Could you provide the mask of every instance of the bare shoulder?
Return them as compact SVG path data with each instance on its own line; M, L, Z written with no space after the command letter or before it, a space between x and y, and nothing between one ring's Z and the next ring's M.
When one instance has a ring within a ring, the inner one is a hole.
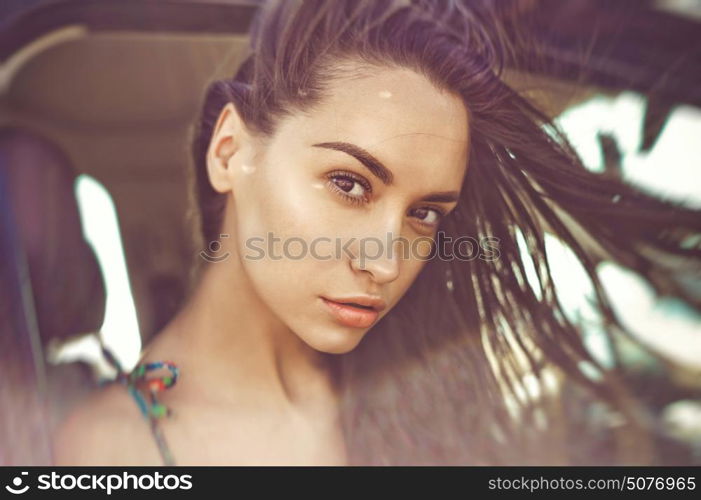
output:
M74 410L69 415L59 427L53 438L54 463L59 466L66 465L160 465L160 459L148 423L141 414L133 399L124 386L118 384L114 384L96 391L82 404Z

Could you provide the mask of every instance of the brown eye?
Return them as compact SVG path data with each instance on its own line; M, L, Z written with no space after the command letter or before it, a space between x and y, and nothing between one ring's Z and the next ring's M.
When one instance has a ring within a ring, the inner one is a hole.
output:
M340 171L333 172L327 176L329 180L329 185L331 189L348 201L354 204L359 204L367 202L371 191L371 187L367 181L352 174L349 172Z
M363 194L363 189L358 182L347 178L336 177L333 182L341 189L345 192L354 195L359 196Z
M422 224L433 227L437 226L440 221L443 217L444 213L438 209L426 207L422 207L414 210L414 216L419 219Z

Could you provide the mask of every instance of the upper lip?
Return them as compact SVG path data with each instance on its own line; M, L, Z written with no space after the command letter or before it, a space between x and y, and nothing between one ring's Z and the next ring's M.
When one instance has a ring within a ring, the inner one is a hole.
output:
M377 311L380 312L386 308L386 304L385 301L378 297L372 296L362 295L364 296L356 296L340 298L331 298L323 297L329 300L334 302L343 303L353 303L364 306L368 306Z

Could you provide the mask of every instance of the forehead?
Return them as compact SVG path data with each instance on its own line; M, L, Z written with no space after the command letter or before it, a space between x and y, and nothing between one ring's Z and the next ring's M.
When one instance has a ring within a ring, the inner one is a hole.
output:
M333 81L329 88L329 96L309 113L297 115L281 127L280 133L294 135L296 140L308 145L320 142L341 141L350 142L368 150L396 174L396 178L430 173L433 179L438 175L444 187L446 183L454 184L462 179L467 159L468 119L466 108L458 96L438 89L425 77L409 69L385 68L363 73L358 78L340 78Z

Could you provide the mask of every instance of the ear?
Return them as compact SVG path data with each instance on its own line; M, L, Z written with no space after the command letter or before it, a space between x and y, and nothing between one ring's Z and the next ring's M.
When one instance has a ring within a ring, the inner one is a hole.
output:
M207 169L210 182L215 191L222 193L233 191L233 177L232 160L236 154L250 138L244 123L233 103L227 103L222 109L214 127L207 154Z

